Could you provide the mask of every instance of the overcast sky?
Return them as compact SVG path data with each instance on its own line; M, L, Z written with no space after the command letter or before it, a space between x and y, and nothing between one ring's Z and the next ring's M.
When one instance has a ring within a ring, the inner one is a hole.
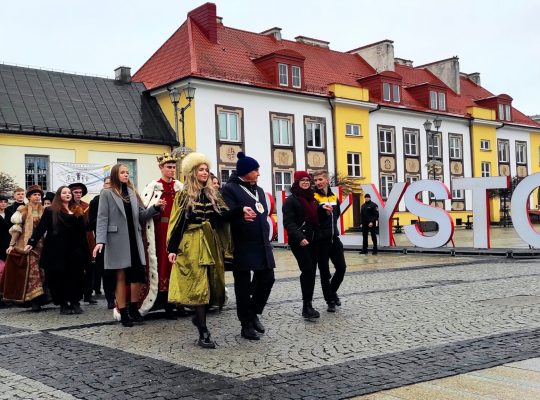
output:
M459 56L461 72L480 72L482 86L495 94L507 93L514 98L513 105L527 115L540 114L540 0L394 0L376 1L354 0L280 0L268 1L246 0L216 0L217 12L226 26L257 32L276 26L282 28L283 38L292 40L301 35L329 41L331 49L345 51L385 39L393 39L395 56L412 60L415 66L454 56ZM95 75L113 76L113 69L120 65L131 65L133 74L182 23L189 11L201 5L203 1L181 0L3 0L0 9L0 62Z

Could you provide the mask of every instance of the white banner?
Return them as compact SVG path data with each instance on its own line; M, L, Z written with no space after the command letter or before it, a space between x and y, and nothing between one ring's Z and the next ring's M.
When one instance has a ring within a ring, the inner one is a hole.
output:
M104 177L109 175L111 166L109 165L78 163L51 162L52 182L51 190L55 192L58 187L78 182L83 183L87 188L89 193L99 193L102 189Z

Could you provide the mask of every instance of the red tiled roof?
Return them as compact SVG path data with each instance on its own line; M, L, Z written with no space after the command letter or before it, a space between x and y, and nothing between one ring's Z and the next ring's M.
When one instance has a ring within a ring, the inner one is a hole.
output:
M212 42L194 20L190 16L179 28L149 59L133 76L134 81L143 82L147 89L153 89L181 79L188 76L200 77L282 90L299 91L278 87L253 61L270 53L285 54L298 54L304 57L304 92L327 96L329 83L338 83L353 86L361 86L356 80L377 73L360 55L335 51L325 48L288 40L277 40L273 36L245 31L217 24L217 43ZM394 107L430 111L407 91L406 87L427 83L437 86L448 87L426 68L416 68L396 63L395 72L403 77L402 102ZM494 95L462 75L460 96L447 87L447 113L468 116L466 108L475 105L474 100ZM537 123L513 108L513 122L540 127ZM370 99L377 102L381 99Z

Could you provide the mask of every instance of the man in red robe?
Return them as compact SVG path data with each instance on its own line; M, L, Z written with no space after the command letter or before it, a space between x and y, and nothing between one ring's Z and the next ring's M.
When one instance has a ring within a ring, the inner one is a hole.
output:
M165 155L157 157L161 176L159 180L150 182L145 189L142 198L146 207L152 206L160 199L165 200L166 204L159 215L147 223L148 261L149 276L148 293L144 299L139 311L144 315L155 305L164 305L167 319L177 319L174 310L175 305L167 303L169 282L172 265L168 260L168 256L166 243L169 220L176 192L182 190L183 186L179 181L174 179L176 175L177 158L165 152Z

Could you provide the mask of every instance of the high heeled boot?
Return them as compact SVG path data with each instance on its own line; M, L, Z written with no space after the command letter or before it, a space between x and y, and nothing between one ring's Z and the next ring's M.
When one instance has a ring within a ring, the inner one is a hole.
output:
M131 327L133 326L133 322L129 315L128 310L127 308L120 308L119 310L121 318L121 322L122 326L127 327Z
M133 324L144 324L144 320L143 316L139 312L137 303L130 303L129 305L128 312L133 322Z

